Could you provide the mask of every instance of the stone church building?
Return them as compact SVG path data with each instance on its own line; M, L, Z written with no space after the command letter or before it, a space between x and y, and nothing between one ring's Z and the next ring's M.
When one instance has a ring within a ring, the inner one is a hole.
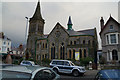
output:
M47 35L44 34L44 27L45 21L42 17L40 9L40 4L38 1L37 6L35 12L32 18L30 18L29 23L29 33L27 43L27 52L29 56L29 57L33 57L37 59L35 60L41 60L45 58L54 59L75 59L76 53L76 52L79 53L79 59L82 58L88 57L88 56L93 58L97 55L96 53L98 46L97 37L96 28L92 29L83 30L79 31L75 31L73 28L73 24L71 18L72 17L69 17L67 27L69 28L65 29L63 25L62 25L58 22L49 34Z

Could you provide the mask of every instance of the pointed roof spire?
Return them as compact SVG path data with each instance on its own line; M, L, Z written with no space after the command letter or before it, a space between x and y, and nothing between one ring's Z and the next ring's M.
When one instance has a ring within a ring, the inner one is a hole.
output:
M44 20L41 15L40 5L40 1L38 0L37 6L34 14L32 18L30 19L34 19L37 20L35 19L43 20L44 22Z
M67 24L68 26L68 30L72 30L72 25L73 25L71 20L71 16L69 16L68 24Z
M69 16L68 25L72 25L71 16Z

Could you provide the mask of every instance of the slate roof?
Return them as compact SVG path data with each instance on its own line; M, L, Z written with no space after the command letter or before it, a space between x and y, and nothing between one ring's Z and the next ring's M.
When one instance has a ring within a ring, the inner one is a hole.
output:
M89 29L85 30L81 30L79 31L69 30L67 31L70 36L72 36L75 35L73 36L77 35L75 36L80 35L89 35L94 36L95 34L95 29Z
M73 30L69 30L67 31L70 36L77 35L85 35L85 33L79 32Z
M93 35L91 36L95 35L95 27L94 29L90 29L78 31L78 32L83 33L86 35Z

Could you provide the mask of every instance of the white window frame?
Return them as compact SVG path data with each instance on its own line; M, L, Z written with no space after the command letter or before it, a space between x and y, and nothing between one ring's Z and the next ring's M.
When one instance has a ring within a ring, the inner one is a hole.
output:
M106 36L106 45L118 44L118 34L120 33L109 33L107 34L106 34L105 38ZM116 38L116 43L111 43L111 39L110 35L113 35L111 34L115 34ZM107 35L108 37L109 40L107 40ZM109 42L108 43L108 41L109 41Z

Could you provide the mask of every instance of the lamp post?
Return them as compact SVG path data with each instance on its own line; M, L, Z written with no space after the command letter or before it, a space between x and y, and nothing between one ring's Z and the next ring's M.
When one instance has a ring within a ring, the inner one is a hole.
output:
M28 21L29 18L27 17L25 17L26 21L26 25L25 34L25 47L26 49L24 51L24 55L28 54L27 53L27 33ZM27 58L27 57L26 56L26 58Z
M25 44L26 46L27 37L27 33L28 21L29 18L28 17L24 17L26 18L26 25L25 36Z

